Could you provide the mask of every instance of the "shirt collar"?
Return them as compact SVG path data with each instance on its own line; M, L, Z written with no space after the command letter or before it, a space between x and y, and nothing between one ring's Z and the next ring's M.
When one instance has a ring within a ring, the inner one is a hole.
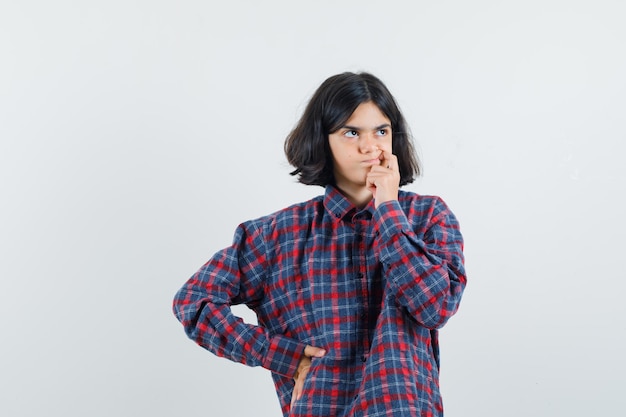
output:
M327 212L337 219L343 219L347 216L352 217L358 210L334 185L327 185L325 191L324 202L324 206ZM373 198L363 209L363 211L368 211L372 216L375 209Z

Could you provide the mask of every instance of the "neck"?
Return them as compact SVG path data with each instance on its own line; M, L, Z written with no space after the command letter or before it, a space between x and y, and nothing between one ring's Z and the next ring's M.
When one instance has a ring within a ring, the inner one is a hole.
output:
M372 200L373 196L371 192L367 188L363 187L347 187L338 183L336 186L349 201L358 208L361 209L363 208Z

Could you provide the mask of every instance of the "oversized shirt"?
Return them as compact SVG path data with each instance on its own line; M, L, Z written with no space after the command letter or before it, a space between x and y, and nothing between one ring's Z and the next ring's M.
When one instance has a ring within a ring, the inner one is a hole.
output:
M383 202L376 209L373 201L360 211L332 186L327 186L325 194L261 218L243 223L237 229L231 246L218 252L179 290L174 300L174 311L190 338L217 355L252 366L261 366L270 369L284 416L320 417L325 416L442 416L443 410L439 387L439 355L437 332L457 310L466 283L462 238L456 218L440 198L400 191L398 201ZM325 349L325 357L314 359L304 382L303 397L290 406L295 374L306 344ZM231 312L230 306L244 303L258 316L258 325L246 323Z

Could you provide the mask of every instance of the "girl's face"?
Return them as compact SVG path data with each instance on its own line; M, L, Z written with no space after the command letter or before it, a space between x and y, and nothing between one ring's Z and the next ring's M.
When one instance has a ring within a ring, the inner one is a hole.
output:
M357 107L345 124L335 132L329 135L329 143L333 159L334 173L337 187L343 191L354 192L366 188L366 177L373 165L380 165L382 158L382 151L392 152L392 127L390 121L373 102L369 101L361 104Z

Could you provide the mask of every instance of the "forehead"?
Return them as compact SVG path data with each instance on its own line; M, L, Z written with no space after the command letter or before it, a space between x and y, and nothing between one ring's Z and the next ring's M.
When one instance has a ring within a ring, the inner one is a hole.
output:
M347 125L363 127L376 127L385 124L390 124L390 120L384 114L374 102L369 101L360 104L349 117L345 124Z

